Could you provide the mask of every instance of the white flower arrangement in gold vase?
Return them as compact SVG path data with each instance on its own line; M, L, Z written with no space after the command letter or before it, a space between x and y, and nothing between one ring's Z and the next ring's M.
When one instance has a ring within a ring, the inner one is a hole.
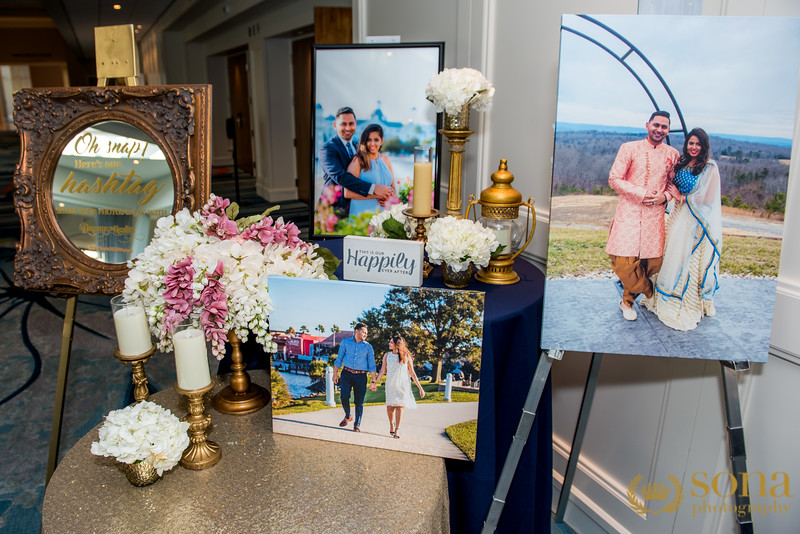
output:
M489 110L494 92L494 87L478 70L471 68L448 68L434 75L430 79L426 88L426 98L431 101L439 112L443 112L449 115L457 115L466 104L477 111Z
M99 439L90 446L92 454L114 458L124 464L148 463L152 466L159 476L177 465L184 450L189 446L190 440L188 435L189 423L182 421L168 410L150 401L143 401L118 410L111 411L106 417L105 421L99 430Z
M443 277L445 284L451 287L465 287L469 281L473 265L483 267L487 266L492 253L498 248L499 244L493 231L485 227L479 222L468 219L462 219L450 216L446 216L433 221L429 230L426 249L430 263L443 265ZM456 273L458 280L452 277Z
M427 84L425 92L427 100L431 101L438 112L444 112L443 129L439 131L445 136L450 146L450 174L448 184L447 215L462 216L462 161L466 143L473 132L469 127L470 109L485 111L489 109L494 95L494 87L478 70L470 68L448 68L432 76Z

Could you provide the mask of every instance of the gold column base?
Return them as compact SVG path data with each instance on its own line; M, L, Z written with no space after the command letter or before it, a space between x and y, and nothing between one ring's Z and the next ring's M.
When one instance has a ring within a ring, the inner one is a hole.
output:
M443 129L438 131L445 136L450 146L449 150L450 154L450 170L449 174L447 208L446 215L458 218L463 218L462 207L462 158L468 138L475 132L467 129L461 130L453 130Z
M221 413L233 415L242 415L252 413L266 406L271 400L271 394L267 389L252 383L248 374L245 370L246 365L243 361L240 346L241 342L234 332L230 331L227 336L232 348L232 373L229 385L216 394L212 401L215 409Z
M495 285L508 285L516 283L520 280L519 275L513 271L513 267L514 259L509 255L504 254L494 258L490 259L489 264L486 268L481 269L476 273L475 278L482 282Z
M402 213L407 217L413 218L417 221L416 230L415 241L423 241L423 248L427 242L427 238L425 226L424 224L427 219L438 217L441 211L431 207L431 213L426 215L414 215L412 208L406 208ZM433 266L428 262L423 249L423 278L428 278L433 270Z
M213 388L213 382L207 386L196 390L184 390L174 385L175 390L180 394L188 397L190 414L181 419L190 423L189 432L191 443L183 452L180 463L184 468L194 470L202 470L213 466L221 459L221 447L216 443L207 439L207 430L211 423L211 415L205 411L203 396Z
M224 387L213 399L213 405L215 409L221 413L233 415L243 415L257 411L267 405L271 401L271 396L268 390L256 384L250 383L248 389L242 393L238 393L230 386Z
M144 363L155 353L155 345L153 345L150 350L142 354L133 356L122 355L117 347L114 351L114 356L124 364L130 363L132 368L132 382L134 386L134 397L136 402L140 402L146 400L149 395L149 391L146 373L145 372Z

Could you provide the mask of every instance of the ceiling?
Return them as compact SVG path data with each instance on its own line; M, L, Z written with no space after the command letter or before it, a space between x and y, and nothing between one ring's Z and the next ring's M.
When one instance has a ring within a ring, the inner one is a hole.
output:
M147 32L174 0L0 0L0 19L6 22L13 20L25 21L26 27L32 27L38 19L44 27L55 24L68 46L80 60L93 60L95 56L94 39L94 27L101 26L132 24L136 32L140 34ZM121 7L118 11L113 8L116 3Z

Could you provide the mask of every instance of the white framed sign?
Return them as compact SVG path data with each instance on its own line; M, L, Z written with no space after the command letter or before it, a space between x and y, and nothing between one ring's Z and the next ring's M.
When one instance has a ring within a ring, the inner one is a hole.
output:
M384 283L393 285L418 287L422 286L423 272L422 268L424 249L424 243L420 241L415 241L355 236L345 236L343 247L343 276L345 280L349 280Z

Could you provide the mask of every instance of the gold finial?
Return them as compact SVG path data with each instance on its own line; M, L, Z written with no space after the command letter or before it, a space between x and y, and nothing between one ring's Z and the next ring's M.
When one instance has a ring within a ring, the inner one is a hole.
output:
M522 205L522 194L513 188L511 184L514 179L514 175L508 171L507 159L503 158L500 162L498 170L491 175L492 186L481 192L480 196L481 202L487 204L492 207L517 208ZM517 213L508 212L508 217L516 219Z

